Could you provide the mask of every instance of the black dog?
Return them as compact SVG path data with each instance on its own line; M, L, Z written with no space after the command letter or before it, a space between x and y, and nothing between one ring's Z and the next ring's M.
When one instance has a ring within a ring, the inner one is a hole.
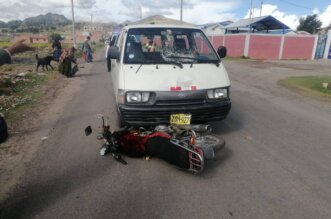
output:
M52 69L52 70L54 69L51 64L50 64L52 60L55 61L53 57L51 56L47 56L43 58L38 58L38 56L36 53L37 64L36 71L38 71L39 66L42 66L42 69L43 71L45 66L47 71L48 71L48 67L49 65Z

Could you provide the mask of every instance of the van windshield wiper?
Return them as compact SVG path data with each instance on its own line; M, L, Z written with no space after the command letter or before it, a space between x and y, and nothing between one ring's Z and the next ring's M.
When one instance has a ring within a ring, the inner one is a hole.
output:
M170 56L165 57L170 59L174 58L179 59L184 59L193 60L198 62L202 60L200 58L192 57L180 56L176 56L172 55Z
M214 63L218 68L220 65L221 61L219 60L200 60L200 63Z
M182 69L183 68L183 64L180 62L172 61L168 61L164 60L164 63L171 64L175 65L181 68Z

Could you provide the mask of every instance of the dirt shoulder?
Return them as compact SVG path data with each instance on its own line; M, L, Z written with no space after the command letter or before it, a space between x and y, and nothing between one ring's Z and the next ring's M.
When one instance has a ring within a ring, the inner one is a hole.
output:
M68 102L72 99L75 93L80 91L81 87L85 82L86 78L84 77L79 77L79 75L90 71L92 64L88 65L80 61L80 68L75 78L67 78L61 75L52 81L49 82L41 88L43 95L41 99L30 107L25 109L8 124L10 136L6 142L0 144L0 202L5 199L8 194L15 186L19 182L25 171L26 164L30 162L34 157L38 150L42 150L43 140L47 139L52 133L52 132Z

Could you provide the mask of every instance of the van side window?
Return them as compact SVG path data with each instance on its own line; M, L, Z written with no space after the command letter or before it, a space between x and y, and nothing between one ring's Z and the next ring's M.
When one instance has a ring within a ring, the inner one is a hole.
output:
M217 58L210 44L205 40L204 41L204 36L199 32L195 32L194 35L193 35L197 50L198 51L200 55L202 55L211 59L217 59Z
M124 40L126 35L126 31L122 31L119 38L116 40L118 41L117 44L118 47L120 52L120 58L122 53L122 48Z

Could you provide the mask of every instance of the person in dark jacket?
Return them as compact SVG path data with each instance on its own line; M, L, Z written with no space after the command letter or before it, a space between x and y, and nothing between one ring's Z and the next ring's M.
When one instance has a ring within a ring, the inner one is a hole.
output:
M52 45L53 53L53 57L55 61L59 61L59 59L62 53L62 48L61 44L60 39L58 36L57 39L56 37Z

